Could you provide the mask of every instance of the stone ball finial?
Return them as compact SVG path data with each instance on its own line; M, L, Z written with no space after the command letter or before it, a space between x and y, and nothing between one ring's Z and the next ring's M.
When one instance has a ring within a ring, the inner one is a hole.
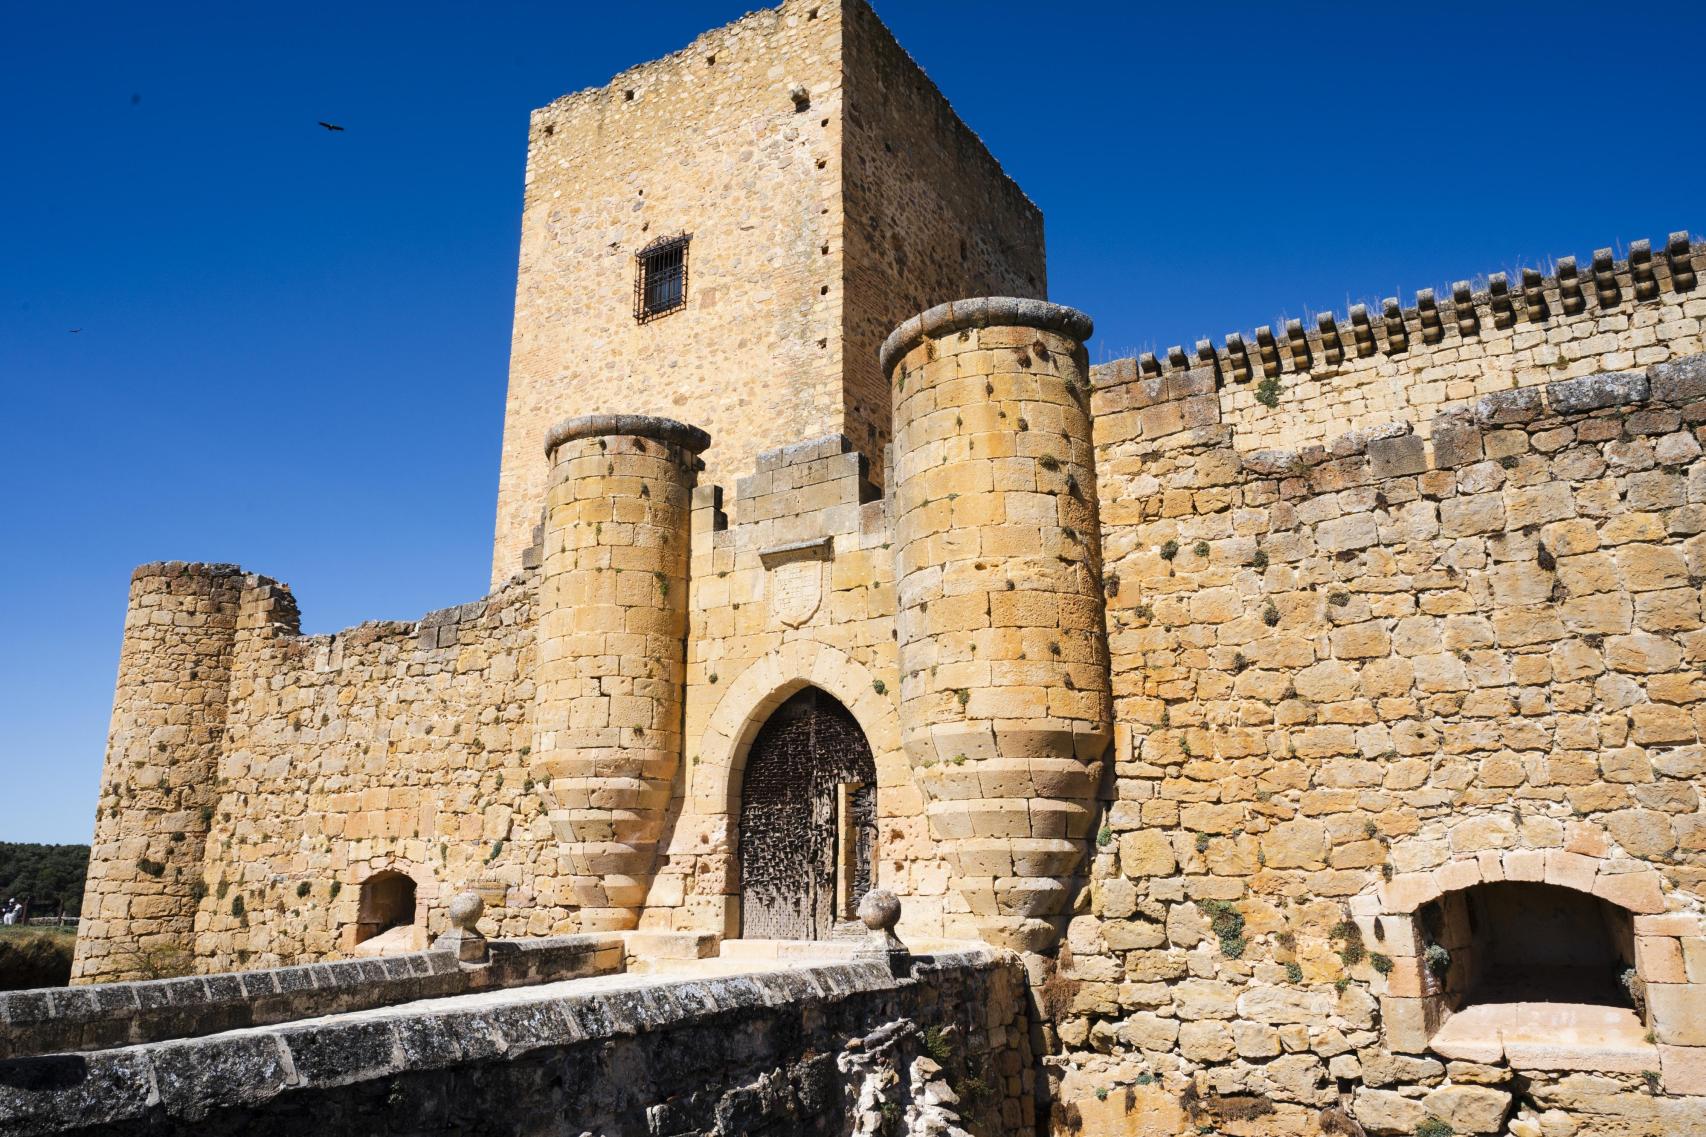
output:
M898 978L910 975L912 956L894 930L901 915L901 903L894 892L884 889L872 889L863 896L857 907L857 915L869 931L869 944L863 951L886 960L892 975Z
M473 933L484 911L484 902L479 893L469 890L459 893L450 899L448 910L449 920L454 928Z
M899 898L891 891L884 889L872 889L864 895L857 908L857 915L868 929L877 933L892 933L899 920L901 907Z

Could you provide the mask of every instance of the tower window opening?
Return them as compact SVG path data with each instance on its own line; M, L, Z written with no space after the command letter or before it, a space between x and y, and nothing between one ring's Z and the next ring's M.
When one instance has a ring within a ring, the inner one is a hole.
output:
M635 314L637 321L644 322L684 307L687 293L687 255L690 233L656 239L636 253L637 266L635 282Z

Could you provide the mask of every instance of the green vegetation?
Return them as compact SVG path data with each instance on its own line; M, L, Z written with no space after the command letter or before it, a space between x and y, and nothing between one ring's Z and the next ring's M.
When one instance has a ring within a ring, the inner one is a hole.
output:
M88 845L55 845L0 842L0 905L10 898L28 902L31 915L76 915L81 911L82 897L90 850Z
M1241 958L1247 945L1247 941L1243 934L1246 920L1232 903L1216 900L1198 901L1199 908L1210 915L1211 928L1218 938L1222 952L1228 958L1234 959Z

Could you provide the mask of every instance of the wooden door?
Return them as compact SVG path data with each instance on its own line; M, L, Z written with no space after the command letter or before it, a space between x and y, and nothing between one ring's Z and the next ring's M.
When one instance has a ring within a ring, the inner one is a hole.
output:
M855 719L835 698L809 686L788 699L761 727L746 761L739 832L743 937L752 938L816 939L828 937L851 924L858 900L874 883L876 773L870 747Z

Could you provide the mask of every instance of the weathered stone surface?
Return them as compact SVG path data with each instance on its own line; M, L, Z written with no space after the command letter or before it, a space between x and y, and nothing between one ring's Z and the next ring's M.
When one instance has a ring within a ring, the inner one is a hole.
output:
M1638 372L1620 373L1602 373L1548 384L1546 388L1547 401L1553 414L1572 415L1609 407L1646 402L1650 393L1647 374Z
M1499 1133L1503 1131L1505 1119L1511 1105L1512 1097L1510 1093L1484 1086L1445 1086L1432 1090L1421 1101L1427 1114L1446 1123L1459 1133Z
M535 117L526 265L491 596L407 623L301 637L287 589L227 566L152 566L135 584L79 977L329 959L359 950L362 884L384 872L416 881L416 922L361 942L442 932L449 895L469 886L486 902L482 934L515 937L619 926L730 943L755 931L747 756L778 703L810 684L842 703L870 744L875 769L840 806L871 824L819 834L825 880L868 838L871 881L901 897L907 942L984 937L1024 950L1059 1063L1039 1068L1017 1020L994 1026L982 1080L1015 1103L1004 1131L1034 1128L1021 1103L1064 1069L1123 1070L1087 1111L1162 1094L1260 1095L1272 1132L1306 1132L1346 1078L1353 1101L1411 1133L1424 1093L1473 1128L1510 1083L1497 1057L1454 1057L1449 1084L1428 1051L1484 955L1508 885L1566 889L1647 921L1692 910L1702 882L1706 537L1701 298L1684 284L1694 249L1548 281L1536 296L1457 297L1085 372L1087 317L1042 302L1040 218L974 144L921 182L915 163L959 130L931 88L871 78L915 73L859 5L788 3L605 88L559 101ZM1648 1091L1641 1042L1580 1077L1548 1066L1522 1071L1538 1131L1687 1132L1674 1090ZM545 1046L563 1017L526 1024L493 1009L455 1046L427 1032L304 1058L315 1069L497 1058L496 1040ZM1687 1035L1706 962L1694 932L1641 923L1636 968L1661 1025ZM618 268L647 240L699 225L688 309L637 320ZM825 1056L791 1055L716 1100L727 1132L823 1089ZM642 445L589 446L554 480L536 452L566 383ZM636 472L699 434L633 420L680 403L714 436L700 484ZM972 1098L930 1059L890 1070L937 1111ZM634 183L685 130L701 143L670 185ZM582 481L591 489L577 524L538 523L540 501ZM646 1122L660 1133L708 1130L702 1102L672 1100ZM1663 1029L1665 1078L1688 1084L1695 1045ZM776 220L801 202L829 203L797 226ZM621 1000L642 1021L654 999Z
M1375 1089L1362 1089L1357 1092L1352 1108L1356 1120L1368 1132L1374 1134L1412 1134L1425 1119L1427 1115L1420 1101L1391 1090Z

